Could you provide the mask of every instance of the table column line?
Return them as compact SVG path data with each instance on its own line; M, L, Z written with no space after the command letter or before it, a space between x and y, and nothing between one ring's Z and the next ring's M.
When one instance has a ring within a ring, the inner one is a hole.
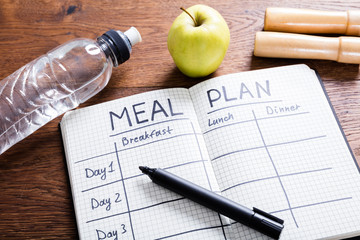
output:
M200 156L202 160L204 160L202 152L196 132L192 122L190 122L195 136L199 152L200 152ZM211 191L212 191L212 187L209 178L206 168L205 163L205 161L203 161L203 166L205 174L206 175L208 184ZM220 214L218 212L218 215L222 230L224 237L225 240L227 240L226 234L225 231L223 222L222 222Z
M125 181L122 181L122 183L124 191L125 198L129 215L130 226L132 234L133 239L135 240L135 237L132 222L130 210L129 203L128 199L125 185ZM114 142L115 151L117 159L118 165L119 165L119 169L121 177L121 179L124 179L120 162L119 158L118 153L116 142Z
M287 201L290 213L291 213L292 217L297 228L299 228L299 227L296 220L290 203L287 193L283 184L280 176L277 169L275 164L270 153L266 144L261 130L256 117L254 110L252 110L252 111L257 128L260 134L261 139L266 151L269 158L275 171L276 175L277 178L280 184Z

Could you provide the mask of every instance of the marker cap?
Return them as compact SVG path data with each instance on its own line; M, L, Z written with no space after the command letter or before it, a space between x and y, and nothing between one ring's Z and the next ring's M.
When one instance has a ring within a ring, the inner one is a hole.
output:
M251 221L250 226L251 227L266 235L271 237L275 239L278 239L284 227L283 223L285 222L283 220L278 218L259 209L255 208L253 208L254 213L255 213L252 217Z

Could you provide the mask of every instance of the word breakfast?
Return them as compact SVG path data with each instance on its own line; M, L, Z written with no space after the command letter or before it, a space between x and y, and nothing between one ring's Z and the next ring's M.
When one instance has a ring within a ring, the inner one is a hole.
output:
M170 126L165 127L167 128L159 129L153 129L149 134L148 131L146 131L142 134L138 136L134 137L122 137L122 144L124 147L128 145L129 144L141 142L146 140L151 139L165 135L170 135L173 130Z

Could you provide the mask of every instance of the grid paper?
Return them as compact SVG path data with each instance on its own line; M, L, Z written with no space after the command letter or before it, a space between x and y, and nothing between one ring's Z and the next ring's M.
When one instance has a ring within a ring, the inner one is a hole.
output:
M61 123L62 131L80 238L85 239L267 239L269 238L247 227L219 215L155 184L138 170L139 165L163 168L251 208L257 207L285 220L285 227L280 239L341 238L359 234L358 219L360 215L359 180L359 171L321 87L313 71L303 65L298 65L222 76L199 84L189 89L169 89L150 92L89 107L67 113Z
M77 110L67 113L61 123L62 132L73 196L79 234L81 239L215 239L229 239L229 225L226 219L222 219L220 215L151 182L149 178L141 173L138 167L143 165L151 167L162 168L179 175L208 189L219 192L217 184L193 106L187 89L171 89L167 90L154 91Z
M204 82L189 89L203 134L219 187L223 195L250 208L256 207L285 220L285 226L280 239L296 239L341 238L360 234L359 220L360 212L360 177L357 165L348 147L321 86L314 72L305 65L291 66L227 75ZM232 228L235 233L235 239L267 239L265 236L233 221Z

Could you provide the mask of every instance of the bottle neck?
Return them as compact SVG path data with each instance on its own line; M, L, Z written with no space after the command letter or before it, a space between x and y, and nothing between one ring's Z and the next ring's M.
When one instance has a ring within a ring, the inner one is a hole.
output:
M114 67L116 67L129 59L131 51L132 48L129 40L126 35L119 31L111 30L105 33L97 39L97 42L103 51L105 53L106 57L111 59Z

